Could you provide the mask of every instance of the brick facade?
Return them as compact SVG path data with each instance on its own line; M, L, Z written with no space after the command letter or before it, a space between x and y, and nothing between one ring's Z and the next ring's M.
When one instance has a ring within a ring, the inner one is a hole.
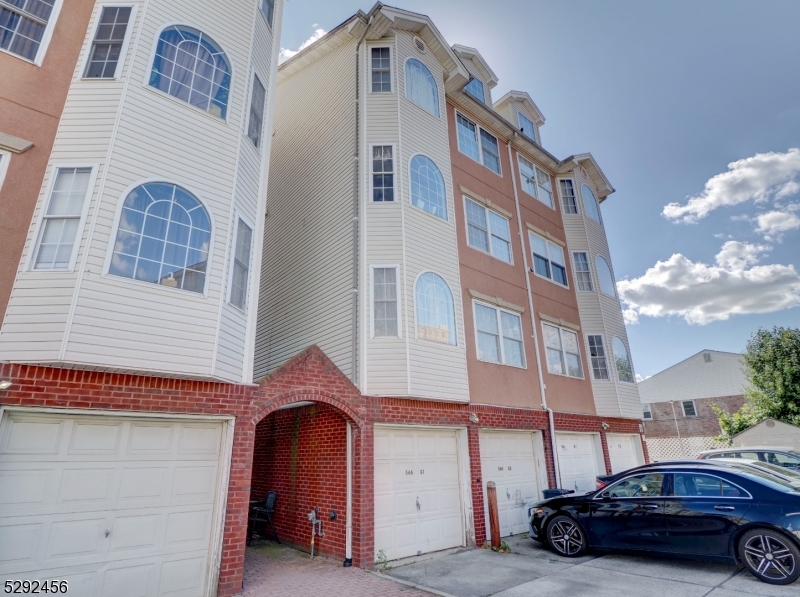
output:
M680 436L684 438L695 437L714 437L721 434L718 418L712 407L714 403L728 413L737 412L745 403L744 395L738 395L699 399L694 400L697 416L693 417L684 417L680 402L674 402L674 415L671 402L658 402L649 404L652 415L652 420L644 420L645 436L655 438L677 438L680 430Z
M543 410L363 396L317 347L311 347L262 380L259 385L240 385L8 364L0 364L0 378L12 380L12 389L0 393L0 404L85 409L224 415L236 417L219 580L219 597L230 597L241 591L249 499L263 497L269 488L279 492L275 522L286 541L306 547L310 539L310 525L306 516L313 505L319 506L325 535L318 544L323 551L342 557L345 549L346 421L353 426L353 565L371 566L374 556L374 503L373 424L378 423L467 427L475 534L474 542L480 546L486 537L481 476L479 428L534 430L542 431L550 485L556 486L547 413ZM639 421L560 413L554 415L556 430L600 433L608 473L610 469L605 432L639 433ZM301 400L315 402L314 406L278 410ZM334 508L340 518L332 522L325 518ZM468 421L471 413L478 415L478 425Z

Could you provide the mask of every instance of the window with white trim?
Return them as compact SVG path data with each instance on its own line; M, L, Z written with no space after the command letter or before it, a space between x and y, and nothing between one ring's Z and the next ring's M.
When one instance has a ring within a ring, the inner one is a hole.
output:
M92 173L92 167L82 168L57 168L55 181L43 217L33 263L33 270L53 270L68 269L72 260Z
M430 71L423 63L416 59L411 58L406 61L405 68L405 93L407 98L437 118L440 116L439 105L438 87L434 78Z
M577 214L578 212L574 186L574 183L572 179L559 179L559 188L561 196L563 213L568 214Z
M211 220L205 208L193 194L175 184L163 182L153 182L140 185L131 191L124 200L109 270L110 274L174 288L178 288L200 293L204 291L211 239Z
M617 376L620 382L634 383L634 376L632 367L627 348L620 337L614 336L612 340L612 349L616 366Z
M398 316L397 267L375 267L373 271L373 337L395 337L399 335Z
M652 412L651 405L647 403L642 403L643 417L641 417L645 420L652 420L653 418Z
M559 246L532 232L528 232L532 250L535 274L539 276L550 280L563 286L568 286L563 249Z
M527 194L531 195L549 207L554 208L552 186L550 176L540 168L524 157L518 154L522 187Z
M583 201L585 215L600 224L601 220L598 204L594 194L586 184L581 185L581 193Z
M535 141L537 140L536 133L536 128L533 122L526 116L521 112L517 112L518 120L519 125L521 132L529 138Z
M521 322L519 314L482 303L473 301L474 308L477 342L477 356L479 360L518 367L525 367Z
M265 99L266 91L258 76L254 74L253 79L250 109L248 128L248 137L253 143L256 148L258 148L262 131L265 105Z
M389 47L372 47L370 52L371 56L371 91L374 93L389 93L392 91L391 86L391 51Z
M501 175L499 151L499 145L496 137L460 114L456 112L458 150L496 173Z
M602 335L587 335L589 349L589 353L594 380L610 380L610 378Z
M261 0L260 5L260 9L268 24L272 27L273 21L275 0Z
M465 203L467 226L467 238L469 246L485 252L507 263L512 263L509 219L485 207L470 199L465 197Z
M35 61L48 27L52 27L51 18L58 0L0 0L0 48L27 60Z
M447 221L447 205L444 180L440 170L431 159L423 155L416 155L411 159L410 166L411 196L411 204Z
M574 269L576 280L576 286L578 291L593 291L593 287L589 262L588 253L584 252L573 252Z
M417 336L418 339L445 344L456 345L456 335L454 305L453 297L449 287L441 277L431 272L427 272L419 276L415 287Z
M577 334L572 331L542 322L546 350L548 372L578 378L583 378L583 374Z
M115 78L121 56L122 49L125 41L132 10L131 6L104 6L101 11L100 20L95 33L89 57L84 74L84 78L94 78L111 79Z
M247 294L249 282L249 274L252 245L252 229L243 219L239 218L235 235L233 268L231 280L230 303L236 307L244 311L247 303Z
M149 80L150 86L222 119L226 117L231 85L231 70L227 57L218 45L205 34L195 29L181 25L174 25L163 30L159 37Z
M377 145L372 147L372 200L375 202L390 202L394 201L394 171L393 148L391 145L379 146Z
M599 255L596 258L596 268L600 286L600 292L615 299L616 297L615 286L613 276L609 265L605 258Z
M472 78L469 82L464 88L465 92L466 92L475 99L481 102L485 102L484 87L482 82L478 79Z
M695 403L692 399L687 401L682 401L681 404L683 412L684 417L697 417L697 412Z

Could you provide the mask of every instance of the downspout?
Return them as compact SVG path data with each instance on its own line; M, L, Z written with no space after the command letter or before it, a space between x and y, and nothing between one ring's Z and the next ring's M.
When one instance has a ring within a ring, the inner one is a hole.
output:
M346 544L345 559L342 567L352 567L352 451L353 434L351 424L348 420L346 423L346 473L347 477L346 482Z
M359 252L360 248L359 237L360 176L360 114L361 110L360 101L360 48L374 20L374 15L369 18L365 29L358 41L355 50L355 124L354 131L355 145L353 159L354 164L353 171L353 200L352 229L353 243L352 272L353 279L352 300L352 320L353 320L351 341L352 345L351 356L351 381L358 386L360 385L358 378L358 332L359 284Z
M538 377L543 408L548 414L548 422L554 466L554 471L557 485L561 485L560 465L558 459L555 431L554 417L552 409L548 408L546 398L546 384L544 383L534 306L530 281L528 260L524 233L522 225L521 213L517 188L517 175L515 170L511 148L511 141L518 135L514 131L507 144L508 155L512 178L512 185L522 251L528 300L531 317L532 329L532 336L534 344Z
M677 434L680 448L681 448L681 455L686 456L686 454L680 433L679 427L674 406L674 401L670 400L670 404L671 406Z

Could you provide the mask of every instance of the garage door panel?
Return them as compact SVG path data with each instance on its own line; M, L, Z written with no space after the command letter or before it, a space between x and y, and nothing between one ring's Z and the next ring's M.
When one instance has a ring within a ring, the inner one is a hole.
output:
M48 483L55 472L51 467L43 470L24 471L18 470L0 470L0 508L5 512L8 507L21 507L34 504L42 504L45 500Z
M613 474L624 471L642 464L636 445L636 436L631 434L607 434L606 438Z
M182 456L193 454L206 456L218 454L220 447L220 439L221 429L217 426L210 427L184 424L181 428L179 444L178 445L178 454Z
M103 576L101 597L116 597L123 595L133 597L148 597L148 594L152 594L153 577L155 573L155 564L143 566L137 566L108 570ZM70 584L70 594L73 591Z
M110 424L83 422L75 422L72 426L72 431L67 454L118 454L120 447L123 428L122 423Z
M125 467L121 473L121 481L118 499L121 503L132 500L143 501L163 501L166 497L166 482L169 476L169 467Z
M213 502L216 483L217 471L216 467L176 467L173 474L173 478L171 496L174 498L190 498L194 504L196 501Z
M65 469L62 473L57 499L57 503L61 505L67 505L93 503L110 503L112 496L113 485L116 474L115 468L89 468L87 469Z
M43 531L43 523L31 523L27 524L9 524L0 526L0 571L10 569L8 565L23 566L28 563L32 563Z
M162 563L159 586L159 594L172 597L192 597L201 594L201 584L204 579L205 557L201 556Z
M172 452L172 440L174 433L174 426L169 424L145 423L133 423L130 427L130 433L126 453L133 456L153 455L169 456Z
M163 524L163 516L159 514L151 514L149 515L119 516L113 521L110 551L114 553L139 549L157 547L158 532Z
M65 423L58 419L40 419L20 418L9 422L5 432L5 440L1 450L3 454L58 454L63 430Z
M594 436L590 434L580 434L558 433L556 435L562 489L572 489L577 493L584 493L595 489L595 482L598 472Z

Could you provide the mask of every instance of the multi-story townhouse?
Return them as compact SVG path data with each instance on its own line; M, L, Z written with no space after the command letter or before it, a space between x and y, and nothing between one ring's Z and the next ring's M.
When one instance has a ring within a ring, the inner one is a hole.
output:
M20 198L9 238L2 235L5 261L18 264L5 280L14 279L0 335L0 540L0 574L6 578L51 578L69 581L70 593L93 595L235 595L241 590L254 425L259 409L269 409L275 393L253 384L252 361L263 231L282 0L199 1L135 0L100 2L29 0L0 3L0 63L3 73L0 145L13 151L2 190L4 203ZM5 168L8 154L0 151L0 167Z
M644 461L639 408L629 355L605 353L615 335L627 346L624 331L605 322L622 321L619 301L594 295L605 273L572 264L572 246L610 262L602 224L592 227L589 251L566 226L562 203L593 201L590 219L613 190L590 154L558 160L541 147L543 116L527 94L512 91L492 106L491 91L498 79L475 48L449 46L428 17L377 4L367 13L359 12L280 67L255 356L255 377L300 366L298 359L282 363L314 343L353 385L344 397L327 385L335 374L315 378L315 395L296 393L294 401L257 424L252 486L255 498L273 489L280 495L275 522L283 539L299 544L307 540L307 512L317 506L332 517L344 507L350 527L319 539L320 548L367 565L381 552L391 559L466 544L481 544L487 538L486 483L496 482L502 535L524 531L526 507L550 486L585 491L595 487L595 476ZM592 321L593 309L606 308Z

